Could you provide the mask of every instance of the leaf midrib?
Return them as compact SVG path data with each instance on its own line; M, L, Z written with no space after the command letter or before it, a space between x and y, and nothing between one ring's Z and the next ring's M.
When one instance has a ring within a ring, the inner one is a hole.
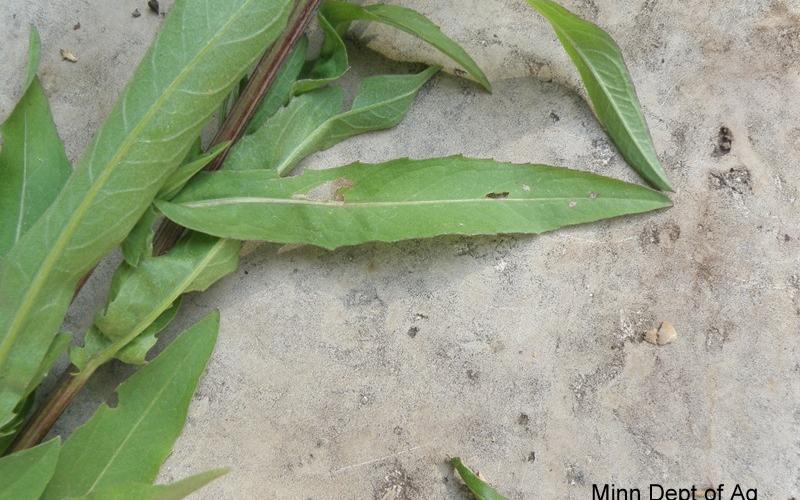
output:
M432 200L395 201L370 202L334 201L284 198L259 197L231 197L227 198L218 198L192 202L172 203L186 208L209 208L242 204L287 205L309 205L333 207L342 207L365 208L379 207L440 205L470 203L487 203L502 204L514 202L528 203L564 201L577 201L583 199L579 197L555 197L533 198L510 198L496 199L483 197L479 198L467 198ZM604 200L617 201L633 201L662 203L658 200L650 200L646 198L630 198L608 197L604 196L590 201Z
M220 29L186 66L186 70L181 72L168 86L127 137L117 152L106 165L98 179L92 186L71 217L52 249L42 263L25 292L22 304L17 309L7 335L0 346L0 365L4 364L8 357L11 348L22 329L34 304L33 298L38 296L57 261L62 256L71 237L96 197L124 156L136 142L142 131L161 107L164 101L178 90L178 85L182 83L198 64L198 60L204 56L220 37L227 33L230 27L239 16L242 11L256 0L246 0ZM272 22L276 23L280 16L276 16ZM122 97L124 100L127 95L127 88Z

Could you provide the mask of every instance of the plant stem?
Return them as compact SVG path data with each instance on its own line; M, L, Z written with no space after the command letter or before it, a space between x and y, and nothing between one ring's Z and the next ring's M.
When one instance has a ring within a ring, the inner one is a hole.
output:
M55 390L49 395L47 401L38 408L34 416L27 422L25 427L20 433L7 451L8 454L37 445L47 434L70 403L87 382L91 372L72 373L78 369L71 364L62 375Z
M225 141L237 141L243 134L247 125L274 81L281 67L293 48L312 20L321 0L299 0L283 33L264 54L256 66L245 87L212 141L210 147ZM9 449L9 453L31 447L39 443L46 435L74 398L87 382L96 369L113 356L113 353L101 362L88 365L81 371L76 373L77 368L71 365L62 375L56 388L28 422ZM154 255L160 255L165 253L176 244L185 229L166 220L158 229L154 238ZM206 170L216 170L220 168L228 152L228 148L206 167ZM79 292L91 273L78 283L75 295Z

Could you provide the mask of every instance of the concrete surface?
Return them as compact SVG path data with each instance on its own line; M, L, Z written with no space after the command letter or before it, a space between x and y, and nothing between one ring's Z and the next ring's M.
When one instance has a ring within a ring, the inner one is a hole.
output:
M218 306L223 318L219 344L193 404L186 429L161 474L166 481L212 467L230 466L234 471L196 496L200 498L468 498L444 461L457 454L512 498L589 498L592 482L645 489L651 481L674 487L725 485L757 488L761 498L787 500L800 494L800 275L800 2L785 0L568 0L563 3L607 28L621 45L635 80L659 152L676 190L673 209L534 237L448 238L394 245L370 245L333 252L307 248L277 255L275 246L265 246L245 258L240 270L206 293L190 297L179 322L183 326ZM394 130L349 141L306 162L314 169L351 162L462 153L505 160L562 164L636 181L574 90L576 79L549 27L520 0L446 1L402 0L436 20L486 68L496 88L492 96L451 75L439 77L424 89L405 122ZM96 130L160 24L141 1L7 0L0 12L0 115L6 115L21 83L27 24L34 21L41 31L44 50L41 76L71 158L76 157ZM348 86L376 59L363 45L401 59L429 58L433 51L388 28L356 28L360 40ZM70 432L129 370L108 366L61 422L59 431ZM78 330L101 302L112 263L107 263L70 312L68 327ZM642 341L644 332L666 319L679 333L675 343L658 347ZM720 126L729 127L735 140L728 155L718 149ZM80 58L76 64L60 61L58 48L70 49ZM129 16L137 6L143 17Z

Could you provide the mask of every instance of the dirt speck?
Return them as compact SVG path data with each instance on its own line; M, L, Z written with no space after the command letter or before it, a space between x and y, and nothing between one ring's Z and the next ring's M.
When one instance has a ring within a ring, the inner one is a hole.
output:
M77 22L77 23L73 25L73 30L78 30L82 27L81 26L80 22Z
M728 127L723 125L720 128L718 132L717 142L712 156L723 156L728 154L732 150L733 140L733 133Z
M535 451L531 451L526 458L527 462L534 463L536 459L536 455Z
M419 332L419 327L415 326L411 326L407 331L407 335L412 339L416 337Z
M551 111L549 114L549 118L551 119L553 123L560 121L560 116L554 112Z
M478 381L480 373L477 371L470 369L466 369L466 374L469 380L473 382L473 383Z
M524 413L521 413L517 419L517 423L521 426L526 427L529 425L530 419L528 415Z
M709 180L711 188L717 190L726 190L734 193L741 194L752 193L752 180L750 171L744 167L731 168L726 171L714 172L710 172L709 176Z
M157 0L148 0L147 4L149 9L150 9L153 13L158 14L160 13L160 8L159 1Z
M136 10L135 8L131 14L131 15L133 18L137 18L141 16L141 13L137 7Z

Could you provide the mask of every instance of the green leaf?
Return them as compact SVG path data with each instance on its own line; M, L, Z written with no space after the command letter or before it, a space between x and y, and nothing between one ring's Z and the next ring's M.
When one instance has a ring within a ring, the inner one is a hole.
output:
M343 93L340 87L328 87L294 97L287 106L281 109L260 128L252 134L244 137L234 146L225 163L225 170L237 170L268 169L273 172L276 166L294 154L306 140L325 124L327 120L340 113L343 105Z
M506 500L506 498L482 480L467 467L462 462L460 458L456 457L451 459L450 463L456 470L468 488L477 500Z
M60 438L54 438L46 443L0 458L0 500L35 500L39 498L54 472L60 451Z
M27 91L37 74L40 61L41 45L40 37L38 31L35 26L31 25L29 37L28 64L26 74L26 79L23 87L23 91Z
M258 131L237 145L235 155L226 165L226 169L238 170L255 168L276 169L279 175L285 175L303 159L311 154L331 147L346 139L362 133L390 128L398 124L406 114L420 88L437 72L439 68L430 68L416 75L393 75L377 76L364 79L349 111L332 116L321 122L322 117L329 116L335 107L341 108L339 89L322 89L308 95L299 96L271 119ZM314 106L320 106L320 110L313 110Z
M357 164L319 171L307 171L298 177L274 178L264 171L220 172L201 176L171 203L159 203L159 208L169 218L183 226L217 236L245 240L262 240L291 244L311 244L330 249L372 241L390 242L449 234L475 235L505 233L540 233L561 227L663 208L672 205L667 197L651 189L584 172L539 165L521 165L458 156L423 160L400 159L377 165Z
M293 94L298 95L322 87L337 80L349 70L349 64L347 50L341 37L334 27L327 20L321 12L317 17L324 34L324 40L318 57L314 60L307 62L302 71L302 79L294 83Z
M89 421L74 432L64 444L54 475L43 496L44 500L86 495L117 484L129 482L150 483L156 478L159 468L168 455L184 425L190 401L214 347L218 329L219 313L212 313L173 341L159 356L136 372L117 389L118 403L113 409L104 403Z
M280 33L294 4L288 0L182 0L173 6L158 36L114 108L56 199L39 220L9 252L0 265L0 426L12 419L14 409L37 370L67 309L79 279L106 254L121 243L150 204L166 180L185 156L202 127L260 54Z
M181 500L216 479L227 473L228 469L216 469L192 476L168 485L152 485L145 483L138 483L132 482L117 484L106 487L84 496L74 497L71 500Z
M180 298L175 303L160 315L140 333L128 343L121 347L122 343L116 346L114 340L105 336L96 325L92 325L84 337L83 346L73 346L70 352L70 361L81 371L85 370L89 362L107 353L111 356L125 363L137 365L146 364L146 357L151 348L156 344L158 335L168 326L177 314L180 306Z
M157 334L172 318L164 316L182 294L194 291L203 291L218 280L237 268L240 242L231 240L222 240L199 233L192 233L183 239L166 255L144 259L135 268L124 263L118 268L112 281L112 289L107 306L95 319L94 330L89 332L83 348L73 350L72 360L80 369L93 371L96 367L116 356L127 358L133 353L137 359L148 342L148 338ZM124 353L126 345L133 350Z
M231 144L231 141L225 141L213 147L206 153L200 156L196 159L181 166L169 177L157 195L157 199L164 199L168 200L175 196L194 175L200 171L210 163L223 151Z
M130 265L136 267L143 256L151 255L153 251L154 225L158 217L157 211L152 207L148 207L121 245L121 251L125 261Z
M347 25L351 22L359 20L383 23L403 31L419 38L436 48L460 65L487 91L491 91L491 85L483 72L474 60L454 41L441 32L440 28L423 15L411 9L395 5L375 4L364 6L357 5L342 1L326 0L323 5L321 11L328 21L341 32L346 30Z
M5 123L0 126L0 134L5 142L0 152L0 169L3 179L0 183L0 260L9 250L39 218L55 198L70 174L71 168L54 123L48 102L36 74L39 58L40 41L36 28L31 28L30 39L28 73L23 96Z
M298 78L304 65L308 43L308 38L304 35L298 41L292 52L281 68L269 90L248 124L247 133L253 133L270 117L276 113L280 108L288 103L292 95L293 85Z
M551 0L528 0L531 6L551 23L562 45L578 69L598 119L628 163L649 183L660 190L671 191L671 187L655 150L650 133L636 94L634 85L617 44L607 33L597 26L575 15Z

